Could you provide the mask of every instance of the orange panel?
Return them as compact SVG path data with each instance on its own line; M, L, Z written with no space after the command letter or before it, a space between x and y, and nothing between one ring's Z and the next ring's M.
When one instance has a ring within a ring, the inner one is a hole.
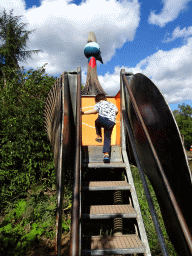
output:
M95 140L96 136L95 125L95 120L97 119L98 115L99 114L93 114L89 115L82 115L82 145L103 145L103 142L101 143L96 142ZM92 109L95 104L95 97L93 96L82 96L82 110L85 111ZM120 139L116 140L121 136L118 135L117 137L117 133L120 134L120 130L119 121L120 114L118 112L117 118L117 122L113 129L111 140L111 145L117 145L115 144L119 143ZM116 105L116 101L115 97L110 97L106 99L115 105ZM102 129L102 136L104 139L104 129ZM117 106L119 110L120 113L120 107Z
M115 100L116 98L116 105L119 111L119 112L116 118L116 145L120 145L121 143L120 128L120 92L116 95Z

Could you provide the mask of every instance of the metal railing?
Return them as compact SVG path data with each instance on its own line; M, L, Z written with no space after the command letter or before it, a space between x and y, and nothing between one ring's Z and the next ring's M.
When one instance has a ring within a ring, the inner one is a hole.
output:
M79 243L80 223L80 175L81 161L80 157L81 145L81 68L77 68L77 96L76 117L76 124L75 143L76 149L75 156L74 175L74 179L72 205L71 233L71 235L70 256L78 256L79 254Z
M54 85L51 89L45 102L44 117L45 127L47 134L52 146L54 157L56 174L57 178L57 208L56 229L56 233L57 249L56 247L57 255L60 256L61 254L61 246L62 224L62 211L63 191L64 193L63 186L63 172L62 168L63 152L63 137L64 113L63 108L62 79L61 75L56 81Z
M180 223L182 230L191 253L192 253L192 240L191 235L182 213L176 200L173 192L164 171L154 146L147 129L141 114L139 110L138 106L126 77L124 71L122 71L122 82L123 88L129 96L132 105L136 115L140 123L147 140L149 146L153 156L158 169L160 173L167 190L169 198L172 203L178 219ZM159 241L160 245L163 255L168 255L164 239L155 210L145 178L143 169L138 156L133 135L131 129L127 115L125 109L122 110L125 125L128 133L134 154L140 174L148 202L156 231Z

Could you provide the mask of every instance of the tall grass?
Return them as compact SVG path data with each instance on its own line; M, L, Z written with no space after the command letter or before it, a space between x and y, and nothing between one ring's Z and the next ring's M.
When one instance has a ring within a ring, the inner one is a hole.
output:
M144 223L147 234L148 239L150 248L153 256L160 256L162 255L160 247L152 219L147 201L144 191L144 190L137 167L131 166L132 173L138 198ZM154 191L148 179L146 178L152 198L157 214L160 224L165 240L166 245L170 256L177 256L177 254L172 244L171 243L166 231L158 202Z

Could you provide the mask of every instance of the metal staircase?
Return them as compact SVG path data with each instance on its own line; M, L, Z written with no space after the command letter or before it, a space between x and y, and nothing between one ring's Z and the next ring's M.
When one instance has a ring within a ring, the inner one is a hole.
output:
M78 67L77 71L65 72L58 78L55 84L51 89L45 104L44 120L47 134L52 145L54 156L57 179L57 209L56 234L57 246L56 251L57 255L61 256L62 216L62 204L64 192L64 183L65 171L69 166L74 165L73 205L72 207L70 256L89 255L151 255L135 189L127 154L135 160L137 165L163 256L169 255L146 180L145 175L147 175L155 190L167 231L174 246L179 255L191 255L192 250L191 227L191 212L183 202L191 192L191 174L177 125L161 93L149 79L141 74L134 75L121 70L120 78L121 122L120 130L121 146L112 146L111 153L111 161L108 165L103 163L102 146L82 146L81 136L81 69ZM153 128L150 122L150 113L155 114ZM125 135L124 126L127 131Z
M82 146L81 176L81 217L80 221L81 225L81 236L80 240L81 248L81 255L143 255L147 256L151 255L149 246L142 218L138 201L127 155L125 151L125 143L122 143L122 147L118 146L111 146L111 161L107 164L103 162L102 146Z

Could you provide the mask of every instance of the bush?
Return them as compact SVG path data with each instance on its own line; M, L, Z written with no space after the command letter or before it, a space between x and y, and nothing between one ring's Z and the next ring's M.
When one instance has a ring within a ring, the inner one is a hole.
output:
M41 241L49 239L53 241L55 240L56 228L56 212L57 208L56 203L56 191L52 191L48 193L43 191L46 189L41 185L37 185L32 188L29 191L27 199L21 199L16 202L10 207L6 209L4 218L0 226L0 241L1 245L0 250L0 255L4 256L15 255L13 256L22 255L28 255L29 251L41 245ZM64 214L62 224L62 231L65 235L69 231L71 223L70 215ZM66 190L66 195L65 199L62 206L70 211L72 195L70 191Z
M178 108L179 106L179 110L174 110L173 113L175 116L176 121L178 125L180 132L184 140L184 144L186 149L189 150L191 145L192 145L192 108L190 105L184 104L180 105L179 103Z
M52 150L44 128L43 118L44 102L48 94L51 87L53 86L55 79L46 75L44 67L37 70L30 70L26 72L23 70L15 70L14 75L12 69L6 68L3 72L7 79L0 79L0 103L1 107L0 112L0 168L1 193L0 197L2 207L19 197L22 198L26 196L26 191L29 189L30 185L40 181L48 186L50 186L56 182ZM11 72L12 76L8 76Z
M155 256L160 256L162 255L155 229L150 212L150 211L144 191L144 190L140 177L139 172L137 168L132 166L131 168L135 186L137 194L144 223L152 255ZM166 231L163 220L158 202L154 191L152 186L149 181L146 177L151 196L154 204L155 208L163 234L168 251L169 255L174 256L178 255L177 254L172 244L171 243Z

